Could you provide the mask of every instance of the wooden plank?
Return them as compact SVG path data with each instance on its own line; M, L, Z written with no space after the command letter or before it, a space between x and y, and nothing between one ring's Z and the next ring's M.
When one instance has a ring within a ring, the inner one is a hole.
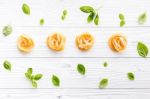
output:
M73 0L69 1L63 0L38 0L34 0L32 1L28 0L26 1L16 0L10 1L12 0L3 0L1 1L0 2L0 16L1 14L0 23L1 21L0 26L4 26L5 25L10 24L14 26L39 26L39 22L40 18L44 18L45 20L45 26L96 26L93 24L87 24L86 19L88 15L83 13L79 10L80 6L85 5L90 5L94 7L95 9L101 7L102 5L102 10L99 10L100 20L100 26L119 26L119 21L118 14L120 13L124 13L126 18L126 26L139 26L137 23L137 19L140 14L146 11L149 16L149 10L147 9L150 9L149 5L150 1L146 0L138 0L140 1L134 0L120 0L116 2L115 2L111 0L91 0L93 1L87 0ZM30 16L24 15L21 8L23 3L28 3L26 4L30 5L31 10L31 14ZM68 9L68 15L65 21L61 21L61 17L63 9ZM149 18L147 22L144 26L150 26L150 21Z
M6 59L11 61L12 65L12 72L7 72L2 66L1 68L0 77L1 81L0 82L0 88L32 88L31 83L25 78L24 74L26 71L28 67L32 67L34 69L35 73L41 73L44 75L43 79L39 81L39 88L55 88L52 84L51 80L51 76L54 74L58 76L60 78L61 82L60 89L90 89L98 89L98 85L100 80L103 78L108 78L109 82L108 89L114 89L119 88L117 89L123 88L127 89L130 88L137 89L146 88L150 88L150 81L149 74L150 76L149 65L150 59L130 58L117 58L119 59L111 58L63 58L65 59L59 58L6 58ZM77 64L80 64L78 63L84 64L87 72L85 76L80 75L77 71L76 68ZM135 81L129 81L127 77L127 72L133 72L135 75ZM104 62L107 61L109 66L107 68L103 67L103 62ZM1 58L0 60L2 63L5 59Z
M139 56L136 49L137 45L137 42L140 41L144 42L147 46L150 46L149 39L150 35L149 31L149 27L141 28L121 28L123 29L117 28L56 28L58 27L54 28L44 27L43 28L37 27L36 28L30 27L15 27L14 30L13 34L6 38L2 36L0 38L2 43L0 45L2 48L0 49L0 53L1 57L63 57L110 57L139 57ZM66 43L65 50L57 53L49 49L48 48L46 44L46 40L49 35L53 33L54 32L60 32L65 35L67 40ZM122 32L126 37L127 35L128 43L127 50L122 53L116 53L111 50L108 46L108 40L112 34L119 33ZM84 52L80 51L76 46L75 41L76 36L86 31L92 34L95 38L95 43L93 47L90 51ZM31 53L26 54L22 54L17 48L17 38L22 34L26 34L32 37L35 42L35 47ZM69 53L72 52L74 53Z
M54 89L55 90L43 89L38 90L30 89L0 89L0 98L3 99L20 99L18 98L27 99L39 99L44 98L61 99L94 99L100 99L98 98L106 99L110 98L111 99L117 99L121 98L126 99L149 99L150 95L150 93L149 95L150 90L145 89L143 90L137 90L132 89L124 90L125 89L121 90L111 90L107 89L101 90L92 90L79 89L75 90L75 89L64 90L62 91Z

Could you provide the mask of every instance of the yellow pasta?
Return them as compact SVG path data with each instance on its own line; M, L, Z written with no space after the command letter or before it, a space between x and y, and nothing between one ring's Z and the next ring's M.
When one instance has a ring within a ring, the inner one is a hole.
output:
M87 33L83 33L83 34L77 36L76 39L76 43L77 47L81 50L86 51L92 48L92 47L94 43L94 38L91 34Z
M55 51L62 51L64 49L66 40L65 36L61 35L63 34L58 33L54 33L48 37L47 40L47 46L51 49Z
M109 46L113 51L120 52L126 49L127 44L127 40L126 37L120 34L114 34L116 35L112 35L109 40Z
M17 42L18 44L18 49L23 52L29 52L33 49L34 45L34 42L29 36L25 35L20 35Z

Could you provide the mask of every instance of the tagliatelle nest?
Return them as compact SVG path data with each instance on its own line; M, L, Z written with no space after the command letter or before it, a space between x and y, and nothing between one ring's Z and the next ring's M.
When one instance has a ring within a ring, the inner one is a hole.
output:
M113 50L117 52L120 52L126 49L127 44L127 40L126 37L120 34L114 34L116 35L112 35L109 40L109 47Z
M25 35L20 35L17 42L18 44L18 49L23 52L29 52L33 49L34 45L34 42L29 36Z
M65 36L61 35L63 34L57 33L53 33L52 35L47 38L47 46L51 49L57 51L62 51L64 48L66 40Z
M94 38L91 34L87 33L83 33L83 34L77 36L76 39L76 44L79 49L85 51L91 49L94 43Z

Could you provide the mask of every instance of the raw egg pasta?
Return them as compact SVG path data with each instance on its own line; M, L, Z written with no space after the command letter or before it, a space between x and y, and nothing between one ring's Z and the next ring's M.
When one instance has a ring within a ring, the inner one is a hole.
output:
M91 49L94 43L94 38L91 34L87 33L83 33L83 34L77 36L76 39L76 44L79 49L85 51Z
M112 35L109 40L109 47L113 50L117 52L120 52L126 49L127 44L127 40L126 37L120 34L114 34L116 35Z
M20 35L17 42L18 44L18 49L23 52L30 52L34 46L34 42L29 36L25 35Z
M66 40L65 36L61 35L63 34L58 33L54 33L48 37L47 40L47 46L51 49L57 51L62 51L64 48Z

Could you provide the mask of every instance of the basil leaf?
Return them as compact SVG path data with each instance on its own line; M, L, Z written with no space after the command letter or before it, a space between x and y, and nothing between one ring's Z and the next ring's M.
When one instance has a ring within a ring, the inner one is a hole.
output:
M67 10L64 10L63 13L64 16L68 15L67 14Z
M35 88L37 88L37 82L36 81L32 81L32 86Z
M40 19L40 24L41 26L44 25L44 19L42 19L44 18Z
M109 82L107 78L103 78L100 82L99 84L99 88L106 88L108 84L108 82Z
M121 21L120 22L120 27L123 27L125 25L125 21L123 20Z
M82 12L89 13L94 11L93 7L89 6L84 6L80 7L80 9Z
M12 28L9 24L7 27L6 25L3 29L3 31L2 31L4 36L7 36L11 34L12 32Z
M32 74L33 70L32 68L28 68L27 73L31 75Z
M78 72L82 75L85 75L85 72L86 70L83 64L78 64L77 67Z
M147 57L149 50L148 52L148 47L144 44L142 42L138 42L137 49L137 51L140 56L145 58L146 57Z
M31 79L31 74L27 73L25 73L26 78Z
M44 76L41 74L37 74L34 76L34 80L39 80Z
M62 21L63 20L67 17L63 15L61 17Z
M108 63L106 62L104 62L103 66L106 67L108 66Z
M99 84L99 88L106 88L108 84L108 79L107 78L103 78L100 82Z
M60 82L59 78L55 75L53 75L52 78L52 82L54 86L59 86L60 84Z
M144 13L143 13L139 16L138 21L139 24L144 24L146 22L147 18L146 12Z
M11 71L11 63L9 61L5 60L3 64L4 68L7 70Z
M127 75L129 80L134 80L135 78L133 73L129 72Z
M95 14L94 12L91 12L88 17L87 20L88 23L92 22L94 18Z
M125 18L123 14L121 12L119 15L119 19L122 20L126 19Z
M95 25L98 25L99 23L99 15L97 14L94 21Z
M24 3L22 6L22 10L25 14L30 15L30 7L28 5Z

